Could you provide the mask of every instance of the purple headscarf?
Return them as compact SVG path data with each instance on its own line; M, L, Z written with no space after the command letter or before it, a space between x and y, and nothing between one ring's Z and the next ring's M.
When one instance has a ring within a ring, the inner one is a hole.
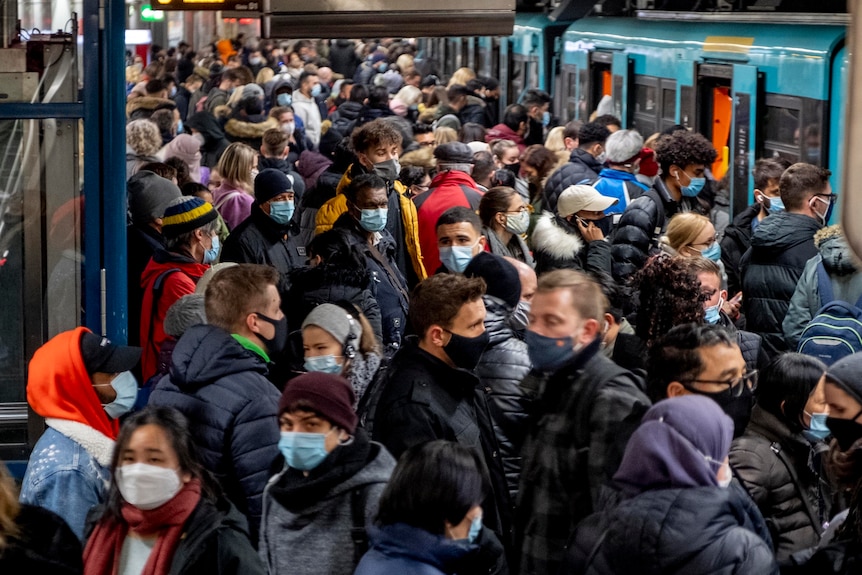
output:
M661 401L647 411L641 424L629 440L619 469L614 477L626 493L633 495L646 491L658 489L706 486L718 486L716 475L729 452L734 427L732 421L712 399L692 394Z

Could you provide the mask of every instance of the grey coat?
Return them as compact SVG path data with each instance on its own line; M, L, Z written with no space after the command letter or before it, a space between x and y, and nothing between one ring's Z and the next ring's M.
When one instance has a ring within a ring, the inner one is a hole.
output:
M490 249L490 253L501 256L510 257L517 259L525 263L535 269L535 262L529 248L523 238L518 235L513 235L508 244L504 244L497 234L490 228L485 226L482 231L488 242Z

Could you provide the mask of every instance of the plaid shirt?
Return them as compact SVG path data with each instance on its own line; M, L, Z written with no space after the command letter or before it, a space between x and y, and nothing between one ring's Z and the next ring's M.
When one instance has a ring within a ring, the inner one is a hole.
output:
M639 380L629 372L618 367L598 352L599 344L595 342L586 348L572 362L551 376L541 389L529 434L525 443L518 507L518 531L521 554L521 575L544 575L558 572L570 537L579 521L591 513L617 500L610 482L620 463L625 443L650 403L639 387ZM587 424L576 422L579 411L590 418ZM589 391L590 383L599 381L594 393ZM590 405L578 405L583 401L591 401Z

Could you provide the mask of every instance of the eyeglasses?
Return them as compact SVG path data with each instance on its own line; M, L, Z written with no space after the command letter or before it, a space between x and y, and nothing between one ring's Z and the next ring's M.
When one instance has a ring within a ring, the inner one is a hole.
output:
M836 194L815 194L815 197L822 198L823 198L829 202L830 204L834 204L838 199L838 195Z
M533 213L533 207L530 205L525 205L516 210L508 211L504 211L500 213L509 214L518 214L526 212L529 213Z
M741 396L745 388L753 391L757 389L758 374L758 370L753 370L738 377L728 380L722 381L693 379L679 382L686 388L697 393L706 393L700 390L690 387L691 383L701 383L727 386L727 389L717 393L729 397L737 397Z
M718 239L714 236L703 242L689 245L693 248L696 246L706 246L707 248L712 246L717 240Z

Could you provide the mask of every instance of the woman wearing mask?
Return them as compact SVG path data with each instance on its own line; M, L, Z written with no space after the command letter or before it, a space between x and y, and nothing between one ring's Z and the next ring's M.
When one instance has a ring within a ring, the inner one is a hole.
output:
M520 165L521 177L527 180L530 200L535 213L541 213L544 187L550 175L570 160L566 152L554 152L539 144L535 144L526 148L521 158Z
M252 206L254 202L254 181L258 172L258 154L249 146L238 141L229 146L219 160L217 169L222 178L222 184L212 191L215 207L232 230L250 215Z
M348 301L341 304L324 303L314 308L302 323L303 354L305 359L304 366L307 372L319 372L340 375L349 381L352 386L357 404L373 380L381 364L381 356L378 343L367 319Z
M502 549L490 533L482 527L482 509L480 505L488 488L482 473L483 463L474 452L453 442L437 440L412 446L402 456L380 500L380 508L375 525L370 531L371 548L359 564L354 575L448 575L458 573L499 573L503 564ZM424 485L423 489L417 491L417 485Z
M716 238L715 228L709 219L705 216L691 212L685 212L674 215L669 221L665 235L660 240L660 246L664 252L682 257L693 257L700 256L715 262L721 267L723 280L722 284L726 289L726 277L721 259L721 248Z
M97 521L84 550L85 573L92 575L136 574L149 575L234 574L253 575L266 573L249 539L245 520L236 508L224 497L197 459L188 422L177 410L164 407L150 407L130 417L119 435L111 467L112 479L106 504L93 512Z
M527 181L520 177L521 171L521 164L520 159L521 153L519 148L515 141L499 139L494 140L489 143L491 151L494 156L495 165L500 169L505 169L510 171L514 175L515 179L514 188L525 200L529 201L530 195Z
M726 573L760 575L778 574L778 567L766 542L762 521L748 498L738 490L728 487L732 478L728 456L734 424L711 399L692 394L660 401L649 410L627 444L620 467L614 477L626 497L615 509L590 516L577 528L565 573L605 574L628 573L673 575L678 574Z
M820 457L828 448L824 442L829 433L825 423L830 411L825 402L824 364L815 358L795 353L787 353L773 360L762 373L754 393L756 402L751 414L751 419L743 435L734 440L729 457L734 470L759 508L770 528L777 560L784 563L792 553L814 546L819 542L824 524L830 519L831 493L825 480L820 474Z
M319 575L351 575L366 547L363 529L377 513L378 501L396 463L383 446L370 440L362 429L357 429L357 417L353 409L355 398L350 384L341 376L315 372L301 375L288 382L279 402L280 452L284 459L281 471L270 480L264 492L263 512L259 548L270 575Z
M513 257L535 268L535 263L528 247L522 236L526 233L530 222L530 209L522 197L513 188L505 187L496 187L488 190L483 196L479 204L479 215L483 225L483 234L487 239L488 250L495 255Z

